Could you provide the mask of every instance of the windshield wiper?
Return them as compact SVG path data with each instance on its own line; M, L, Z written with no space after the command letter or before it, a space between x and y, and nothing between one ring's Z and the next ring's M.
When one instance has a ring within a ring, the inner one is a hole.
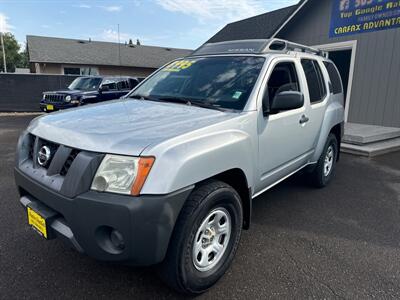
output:
M137 95L133 95L126 98L129 98L141 100L159 101L161 100L157 98L152 98L147 96L141 95L135 94Z
M195 106L210 109L225 111L225 109L224 109L219 106L215 104L213 104L206 100L198 99L189 99L181 97L174 97L170 96L172 97L162 97L156 98L159 100L168 102L185 104L191 106Z

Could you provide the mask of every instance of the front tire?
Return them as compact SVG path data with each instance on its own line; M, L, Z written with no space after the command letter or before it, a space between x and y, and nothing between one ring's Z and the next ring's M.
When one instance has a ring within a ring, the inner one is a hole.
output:
M315 187L321 188L327 186L331 180L334 174L336 164L338 155L338 149L339 149L337 140L334 134L330 133L328 137L322 153L319 159L315 168L311 174L311 182Z
M179 292L192 295L203 293L212 286L222 277L229 267L235 255L240 239L243 221L243 216L240 196L232 187L220 181L212 180L202 184L194 190L187 200L178 218L169 246L166 258L160 267L161 278L170 286Z

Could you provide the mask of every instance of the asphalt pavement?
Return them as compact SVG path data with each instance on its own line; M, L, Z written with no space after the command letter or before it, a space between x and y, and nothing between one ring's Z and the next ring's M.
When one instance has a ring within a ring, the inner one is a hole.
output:
M343 155L337 167L336 177L326 189L315 189L307 185L304 173L295 175L254 200L251 229L243 233L238 252L231 268L217 285L198 299L261 299L276 298L295 299L313 298L337 299L400 298L400 152L373 159ZM15 148L19 134L34 116L10 116L0 115L0 299L161 299L182 298L163 284L157 277L153 268L138 268L98 262L73 250L58 240L45 241L27 225L26 214L19 202L13 178L13 171Z

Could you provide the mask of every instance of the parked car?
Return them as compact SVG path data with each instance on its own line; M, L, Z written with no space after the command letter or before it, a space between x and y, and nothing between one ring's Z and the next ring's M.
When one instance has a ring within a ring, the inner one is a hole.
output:
M117 99L125 95L137 85L141 80L141 78L127 77L95 77L92 76L88 77L78 77L70 84L67 90L52 91L43 93L43 97L40 103L41 111L48 112L89 104L96 103L108 100Z
M225 42L205 45L188 57L176 60L157 71L132 91L126 99L63 112L56 115L42 116L33 120L18 141L15 175L22 205L27 209L29 224L46 239L62 238L79 251L100 260L139 265L159 265L160 276L171 286L182 293L195 294L204 292L217 282L229 268L239 244L242 230L250 227L253 199L301 169L315 186L324 187L332 180L338 159L343 129L344 116L342 83L337 68L319 50L281 40L274 39Z

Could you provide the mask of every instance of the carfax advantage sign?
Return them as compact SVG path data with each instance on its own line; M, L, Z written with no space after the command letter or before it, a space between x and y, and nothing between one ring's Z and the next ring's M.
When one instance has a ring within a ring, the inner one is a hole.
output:
M337 37L345 35L356 34L380 30L384 30L393 28L400 27L400 0L392 1L394 0L332 0L333 4L331 18L330 37Z

